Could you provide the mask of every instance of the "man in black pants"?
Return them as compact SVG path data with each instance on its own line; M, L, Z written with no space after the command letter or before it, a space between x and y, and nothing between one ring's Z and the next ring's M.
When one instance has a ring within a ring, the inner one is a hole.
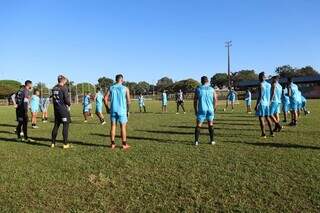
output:
M54 148L56 143L56 139L60 125L63 124L63 148L66 149L71 147L68 143L68 132L70 120L70 115L69 110L70 104L71 106L70 99L68 93L68 88L64 85L68 82L67 78L62 75L58 75L58 83L52 90L52 100L54 108L55 122L54 127L52 131L52 142L51 147Z
M27 142L34 142L34 140L30 138L28 138L27 128L28 124L28 118L29 98L29 92L32 88L32 81L28 80L26 82L25 80L25 85L18 91L15 97L16 110L16 114L18 123L16 130L16 133L18 137L17 141L22 142L26 141ZM21 129L23 130L23 134L24 138L21 137Z
M184 103L184 99L182 90L180 89L178 93L176 95L177 111L176 114L179 114L179 107L181 106L182 109L184 114L187 112L185 112Z

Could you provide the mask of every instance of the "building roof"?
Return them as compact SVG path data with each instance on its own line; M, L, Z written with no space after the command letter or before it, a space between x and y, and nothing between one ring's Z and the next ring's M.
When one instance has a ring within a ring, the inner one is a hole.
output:
M292 78L293 82L294 82L298 84L305 83L311 83L320 82L320 75L316 75L314 76L306 76L296 77ZM259 81L257 80L245 80L247 81L242 81L238 83L237 87L243 88L244 87L255 87L259 85ZM287 82L287 78L281 78L279 82L281 83L285 83ZM266 80L269 81L270 81L270 79Z

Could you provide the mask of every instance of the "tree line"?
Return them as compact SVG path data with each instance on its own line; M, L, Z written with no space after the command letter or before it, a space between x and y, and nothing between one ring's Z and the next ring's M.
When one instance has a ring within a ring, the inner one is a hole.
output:
M156 84L150 84L145 81L136 82L130 81L124 83L131 91L132 95L144 94L154 94L166 91L170 93L174 93L180 90L180 89L185 92L192 92L200 83L196 80L191 78L178 81L174 81L172 78L164 77L159 79ZM113 79L103 76L98 79L95 85L87 82L77 83L70 81L68 86L72 95L81 95L85 92L95 93L96 87L99 87L106 91L114 83ZM290 77L310 76L319 75L319 72L309 65L301 68L295 68L289 65L284 65L276 68L273 74L276 74L283 78ZM237 85L240 81L249 80L258 80L258 73L256 70L241 70L240 71L231 73L231 79L232 85ZM20 82L13 80L0 80L0 98L6 98L18 90L21 84ZM216 73L211 78L210 82L212 86L220 88L227 87L228 85L228 75L225 73ZM50 90L46 84L42 82L38 82L33 86L47 96L50 92Z

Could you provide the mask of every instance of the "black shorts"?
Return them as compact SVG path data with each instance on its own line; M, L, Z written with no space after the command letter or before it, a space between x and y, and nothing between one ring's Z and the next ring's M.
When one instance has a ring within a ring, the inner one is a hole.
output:
M182 100L178 101L177 102L178 105L183 105L184 103L184 101L180 101Z
M58 112L53 113L55 114L55 123L70 123L70 114L71 113L67 112L60 113Z
M28 113L25 112L25 110L17 109L16 110L16 118L18 122L24 121L22 122L28 121Z

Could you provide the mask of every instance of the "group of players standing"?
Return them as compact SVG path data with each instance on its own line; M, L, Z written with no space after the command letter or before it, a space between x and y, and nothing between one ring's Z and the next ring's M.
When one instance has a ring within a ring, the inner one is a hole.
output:
M308 113L305 108L305 100L296 86L289 77L287 86L284 89L279 83L279 78L276 76L272 78L271 84L266 81L265 73L259 73L259 86L257 103L255 108L256 114L259 118L262 133L262 137L266 138L264 123L266 121L269 127L270 135L274 137L274 132L279 132L282 128L279 117L281 102L283 105L283 110L286 122L287 113L290 108L291 116L291 126L297 125L297 120L301 109ZM120 74L115 77L116 83L110 87L105 96L98 87L95 95L96 109L96 113L102 125L106 124L103 114L103 106L105 106L110 115L111 127L110 132L111 148L115 149L116 124L120 124L122 144L123 149L127 149L130 147L127 143L127 134L126 130L128 119L129 109L131 102L129 89L123 85L124 80L122 75ZM36 129L36 118L39 105L43 114L43 121L46 122L48 118L48 108L50 101L49 97L39 100L39 91L34 90L34 95L30 98L29 93L32 89L32 82L28 79L22 88L12 97L16 108L16 113L18 124L16 130L18 141L34 142L34 140L28 137L27 127L29 118L28 113L29 108L31 108L32 122L32 127ZM210 86L208 77L204 76L201 79L201 85L196 88L194 95L194 111L196 116L195 137L195 145L199 145L200 130L204 122L207 121L210 139L209 144L215 144L213 122L217 108L218 97L213 87ZM63 125L63 148L70 148L68 141L69 123L71 122L70 111L71 102L66 85L68 80L64 75L58 75L58 83L52 90L52 101L54 109L54 125L51 137L51 147L55 147L59 127ZM91 115L90 93L86 93L83 98L83 108L84 122L87 122L87 118ZM178 115L180 106L185 114L183 91L180 90L176 95L177 113ZM237 93L230 89L227 98L226 110L230 101L233 110ZM162 112L167 112L168 97L165 91L161 94ZM251 93L248 89L245 96L245 100L247 107L247 112L251 114ZM140 111L146 112L143 94L139 94L138 100ZM272 121L275 125L272 129Z

